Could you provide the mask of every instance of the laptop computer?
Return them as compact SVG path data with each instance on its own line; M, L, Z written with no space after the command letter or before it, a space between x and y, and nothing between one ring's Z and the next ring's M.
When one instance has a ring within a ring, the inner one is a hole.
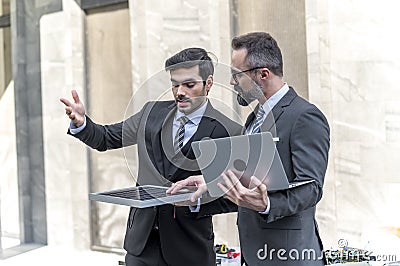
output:
M270 132L257 133L259 134L244 135L215 139L211 139L194 142L191 144L198 164L206 182L209 193L212 197L221 197L224 193L216 184L223 181L221 174L230 169L236 172L240 181L244 186L249 188L250 179L253 175L267 185L268 191L274 191L288 189L315 181L311 180L289 183L280 158L275 145L274 140Z
M97 201L115 204L122 205L130 206L138 208L144 208L161 205L167 204L171 204L179 202L188 201L193 193L193 192L188 189L184 189L172 195L166 193L167 187L158 186L150 185L145 185L139 186L125 188L94 193L89 193L89 200Z

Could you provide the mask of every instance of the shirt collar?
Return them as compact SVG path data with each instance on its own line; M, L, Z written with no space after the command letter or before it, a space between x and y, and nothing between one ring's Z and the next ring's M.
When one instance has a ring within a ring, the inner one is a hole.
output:
M174 121L177 121L180 117L185 116L191 121L191 123L195 124L196 126L200 123L201 119L204 114L208 104L208 98L205 103L196 110L193 112L187 115L186 115L178 109L177 110L176 112Z
M267 113L274 108L274 107L284 96L289 90L289 87L287 83L284 83L283 87L281 88L274 94L263 104L263 108L265 111Z

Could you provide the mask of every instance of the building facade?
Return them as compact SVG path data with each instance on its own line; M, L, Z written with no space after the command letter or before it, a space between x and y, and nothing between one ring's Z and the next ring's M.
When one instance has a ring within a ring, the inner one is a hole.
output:
M336 247L337 239L347 239L353 246L364 247L366 243L390 243L386 249L399 246L400 213L394 211L399 200L400 176L394 154L400 151L400 97L395 78L400 69L398 48L400 40L395 34L395 26L400 19L395 13L399 5L396 1L386 0L378 4L374 1L284 0L223 0L217 1L171 0L2 0L0 6L0 99L0 119L5 126L0 128L1 149L0 154L0 202L1 256L5 258L42 245L67 246L75 249L121 252L128 207L88 202L88 193L132 185L136 156L131 156L132 165L128 169L123 150L100 153L89 150L76 140L65 134L69 123L59 97L70 97L70 89L77 89L91 117L98 123L121 122L132 97L138 102L158 98L163 91L141 90L144 83L163 70L164 60L184 47L199 46L213 53L221 64L230 65L230 41L233 36L252 31L266 31L276 38L283 52L285 80L301 95L318 106L327 117L331 127L331 151L323 198L318 207L317 217L325 248ZM235 214L215 216L216 241L238 246ZM210 93L213 98L233 107L234 98L228 90L215 90ZM247 111L236 110L243 119Z

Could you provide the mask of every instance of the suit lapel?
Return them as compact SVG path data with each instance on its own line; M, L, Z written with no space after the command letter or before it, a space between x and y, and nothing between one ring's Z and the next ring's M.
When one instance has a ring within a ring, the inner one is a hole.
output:
M206 137L210 137L216 125L216 122L214 116L215 110L212 106L210 102L209 102L202 118L200 122L196 132L190 142L194 141L198 141Z
M169 154L165 154L169 151L173 150L172 137L172 125L173 119L175 112L175 103L172 104L162 109L158 110L160 116L156 125L154 125L156 129L149 129L152 130L151 146L153 147L153 155L156 160L159 171L165 177L165 168L169 166L167 158L171 158Z
M284 111L285 107L289 106L290 104L294 99L297 95L293 88L289 86L289 90L282 98L273 108L271 112L268 113L261 127L261 131L263 132L270 131L275 131L275 125L279 118L280 118ZM249 115L246 121L245 127L246 129L255 118L255 115L258 111L259 106L257 106L256 110Z
M256 111L255 109L255 111L250 113L247 118L245 125L245 126L242 133L245 134L246 130L252 121L255 119L257 111L258 111L258 106Z
M297 95L295 91L294 91L292 87L289 87L289 90L275 106L273 107L272 112L269 112L261 128L263 132L264 131L268 131L276 133L276 129L275 126L279 118L280 118L284 111L287 106L289 106L294 99Z
M199 141L204 138L211 136L213 131L216 126L215 118L213 118L213 113L215 109L212 106L209 101L206 109L195 133L181 149L181 153L177 153L177 154L173 156L173 159L177 159L177 165L173 165L169 166L175 168L173 172L175 177L179 176L179 175L182 170L177 166L185 164L185 169L191 169L195 170L198 168L194 153L191 147L191 143L195 141Z

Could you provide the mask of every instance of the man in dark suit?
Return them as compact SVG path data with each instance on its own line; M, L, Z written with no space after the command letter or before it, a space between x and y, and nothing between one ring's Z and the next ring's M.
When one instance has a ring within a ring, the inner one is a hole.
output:
M255 177L251 179L253 185L251 189L242 185L235 173L229 170L222 175L224 182L217 185L225 192L225 196L239 206L238 213L238 225L242 255L246 264L251 266L256 265L324 265L323 259L322 246L315 217L316 205L321 199L330 143L330 132L327 120L318 108L296 94L295 90L283 81L283 64L281 52L276 42L269 34L262 32L254 32L237 37L232 40L232 74L231 83L238 93L237 97L239 104L245 106L256 100L258 104L254 112L248 116L245 126L245 134L252 134L266 131L270 131L274 137L279 138L276 146L289 182L308 180L314 180L311 183L290 189L268 193L266 185ZM172 186L179 187L191 184L203 185L205 181L198 177L191 177ZM200 194L205 189L198 189Z
M102 151L136 144L138 148L139 168L137 184L144 185L150 184L168 186L175 182L200 173L190 143L205 138L218 138L240 134L241 127L213 108L207 97L213 83L213 63L205 50L200 48L188 48L166 60L165 69L170 72L173 94L176 101L159 101L146 103L141 110L123 122L111 125L98 125L85 115L84 106L80 101L76 91L72 91L73 103L65 99L60 99L66 106L66 112L72 122L68 133L79 139L92 148ZM216 262L212 221L213 214L235 211L237 206L227 200L219 199L205 205L199 211L194 207L166 205L144 209L131 208L128 219L124 247L127 251L126 264L130 266L148 265L197 266L214 266Z

